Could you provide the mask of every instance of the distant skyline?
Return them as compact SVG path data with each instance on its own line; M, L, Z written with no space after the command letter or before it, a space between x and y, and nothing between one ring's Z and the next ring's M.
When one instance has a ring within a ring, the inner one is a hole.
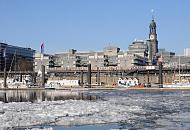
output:
M188 0L168 0L166 1L162 0L158 1L154 0L80 0L32 0L28 1L24 0L0 0L0 42L6 42L9 44L24 47L30 47L40 52L40 44L44 43L44 49L45 53L51 53L64 52L72 48L81 51L101 51L105 46L111 45L119 47L123 50L127 50L129 44L131 44L135 39L140 40L144 40L148 39L149 27L152 17L152 10L154 10L153 14L157 25L158 44L159 48L165 48L166 50L175 52L178 54L183 54L183 48L190 48L190 7L189 9L190 1Z

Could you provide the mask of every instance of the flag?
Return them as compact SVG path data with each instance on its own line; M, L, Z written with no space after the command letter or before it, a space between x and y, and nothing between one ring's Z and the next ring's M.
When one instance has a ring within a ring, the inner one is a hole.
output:
M44 51L44 43L42 43L41 46L41 52L43 55Z

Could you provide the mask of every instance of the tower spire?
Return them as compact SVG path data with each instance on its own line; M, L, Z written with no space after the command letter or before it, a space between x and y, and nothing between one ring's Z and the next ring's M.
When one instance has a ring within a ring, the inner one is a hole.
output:
M154 20L154 9L151 9L152 16L152 20Z
M149 26L149 33L148 48L149 62L153 64L156 64L157 58L156 54L158 53L158 43L156 29L156 23L154 19L154 15L153 14L154 10L153 9L151 10L152 14L152 19Z

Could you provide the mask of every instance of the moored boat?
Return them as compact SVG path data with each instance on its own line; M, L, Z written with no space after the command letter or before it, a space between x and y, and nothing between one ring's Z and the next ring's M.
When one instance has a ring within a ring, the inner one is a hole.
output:
M46 84L45 85L45 89L60 89L66 87L71 87L75 86L73 87L79 86L79 80L71 80L63 79L61 80L48 80Z
M120 78L118 81L118 87L127 87L125 88L131 87L135 87L139 86L140 88L139 84L140 86L138 79L136 78L123 78L125 79Z
M189 75L187 74L181 74L180 67L181 69L180 59L180 55L179 58L179 66L178 64L179 73L177 77L178 77L177 80L175 79L176 75L174 70L174 78L172 82L173 83L168 84L168 83L163 84L163 88L190 88L190 83L187 77Z
M179 80L181 81L176 80L169 84L163 84L163 88L190 88L190 84L188 80L182 79L184 80Z

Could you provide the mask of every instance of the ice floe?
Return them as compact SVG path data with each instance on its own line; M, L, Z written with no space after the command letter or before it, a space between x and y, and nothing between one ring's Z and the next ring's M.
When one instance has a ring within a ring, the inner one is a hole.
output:
M54 101L47 101L31 103L32 102L16 102L6 103L0 102L0 129L8 128L27 127L39 125L47 125L45 124L56 126L62 125L67 126L84 125L91 124L114 123L121 123L125 124L129 127L138 129L147 128L155 128L160 129L169 128L173 129L175 127L179 129L184 128L190 128L190 113L189 109L190 103L190 94L186 93L185 100L180 94L170 95L165 96L161 93L162 94L136 94L136 93L120 95L115 94L104 93L104 99L91 101L87 100L76 100ZM98 94L98 92L95 93Z

